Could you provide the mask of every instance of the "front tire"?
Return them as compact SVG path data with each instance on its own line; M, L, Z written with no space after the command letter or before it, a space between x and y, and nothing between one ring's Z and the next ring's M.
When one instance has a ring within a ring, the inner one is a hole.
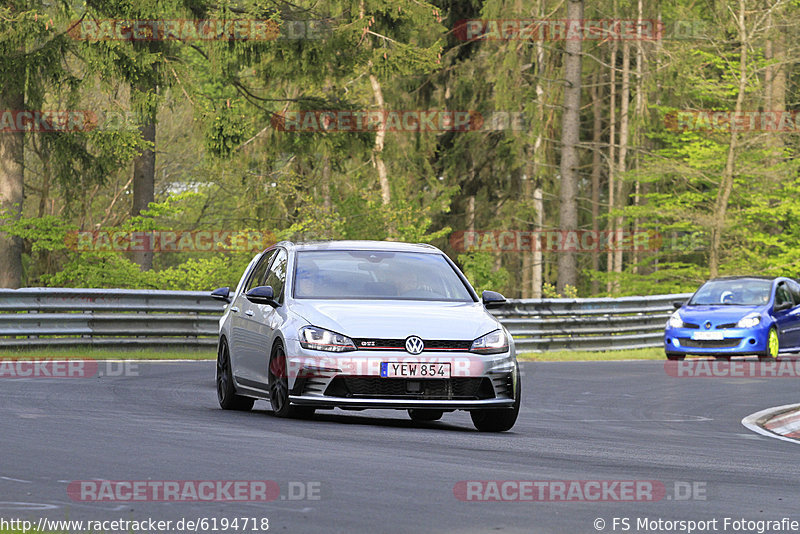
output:
M279 341L274 348L269 363L268 375L269 379L269 397L273 410L275 416L282 418L311 418L315 412L315 408L292 406L289 400L288 376L285 352L281 343Z
M521 389L521 380L519 376L519 372L517 367L517 377L515 385L515 402L513 408L471 410L470 415L474 425L479 432L501 432L506 431L512 428L517 420L520 407Z
M777 330L774 326L769 331L767 339L767 347L766 351L759 355L759 360L773 360L777 358L779 351L780 346L779 341Z
M217 361L216 380L218 401L221 408L227 410L248 411L252 409L255 399L249 397L245 397L237 394L233 382L230 355L226 339L220 339Z

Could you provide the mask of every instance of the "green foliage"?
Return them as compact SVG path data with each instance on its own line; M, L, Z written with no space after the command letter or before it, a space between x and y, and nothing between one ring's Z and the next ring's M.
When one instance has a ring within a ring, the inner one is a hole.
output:
M206 148L210 155L220 158L230 158L234 150L244 141L247 130L246 124L246 117L242 111L232 108L226 105L220 108L209 120L210 124L206 128Z
M556 288L555 285L545 282L542 287L542 298L577 298L578 295L576 287L569 285L565 285L563 294L559 293Z
M504 268L497 268L494 257L490 253L476 252L461 254L457 258L463 272L480 296L483 290L504 291L510 280L509 272Z
M11 213L0 213L0 228L7 234L18 237L30 242L32 252L36 253L44 251L58 251L66 249L69 242L68 237L70 232L76 230L75 226L60 217L49 215L32 218L23 218L15 220Z
M114 111L130 114L125 128L103 123L88 131L25 134L26 199L21 220L5 217L2 230L24 239L27 282L33 284L201 289L234 284L252 252L155 254L155 270L144 274L124 253L74 251L68 242L74 230L256 230L280 239L383 239L435 243L453 256L458 254L445 239L454 230L531 230L540 214L545 228L557 229L563 43L520 40L461 42L451 30L459 19L561 18L564 2L546 1L534 5L506 0L439 2L392 0L275 2L258 0L188 3L181 0L99 0L87 3L9 0L0 7L0 70L6 89L23 90L29 109L87 109L100 116ZM609 42L585 41L579 201L580 228L593 227L590 176L593 154L600 149L599 229L608 229L613 216L663 238L657 249L624 253L622 273L607 272L605 253L593 270L590 253L580 254L581 281L562 296L617 295L691 291L708 276L710 233L730 141L726 131L677 131L667 127L666 114L688 109L732 110L737 94L739 42L732 14L739 8L734 2L698 3L680 1L645 7L645 18L702 23L703 35L644 43L643 114L633 111L638 95L635 74L631 79L631 133L626 172L616 174L623 183L624 207L608 214ZM742 132L734 156L734 182L721 241L720 274L755 273L796 275L800 270L800 181L797 134L778 132ZM381 158L389 175L391 202L384 204L378 182L376 132L292 132L276 129L272 121L283 112L305 110L376 110L375 78L388 110L470 110L490 119L494 112L518 114L522 127L455 131L386 132ZM87 19L270 19L282 27L283 37L273 40L152 41L74 40L63 31L85 13ZM785 105L796 112L800 85L796 67L798 32L792 21L798 2L774 8L772 29L764 18L766 6L753 5L746 18L750 33L745 109L765 109L767 70L785 65ZM460 254L458 258L476 287L498 289L513 298L521 296L523 253ZM145 147L157 150L156 200L144 214L130 218L130 161ZM604 7L587 5L586 19L636 17L636 3L627 1ZM588 95L597 79L602 113L600 148L591 144L592 107ZM544 252L544 296L555 297L557 253ZM313 39L284 38L294 23L307 23L326 28ZM159 129L154 148L143 142L137 125L154 116ZM535 213L532 189L543 189L543 213ZM786 58L769 57L767 43L775 51L784 43ZM673 236L692 236L692 246L674 245ZM621 84L621 53L616 62L617 83Z
M130 288L153 289L150 273L142 272L138 265L119 254L114 252L86 252L73 255L70 260L66 262L62 271L54 274L43 274L42 279L44 285L54 287L101 288Z

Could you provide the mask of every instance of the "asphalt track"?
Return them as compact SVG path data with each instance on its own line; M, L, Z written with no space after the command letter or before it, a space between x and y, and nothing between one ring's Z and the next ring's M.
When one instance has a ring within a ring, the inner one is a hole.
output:
M0 518L93 520L269 517L270 532L417 533L523 532L591 533L598 517L606 521L602 532L624 531L612 518L628 518L631 532L670 532L637 528L637 518L672 520L718 520L715 532L723 532L724 517L752 520L800 519L800 445L751 433L740 424L743 417L765 408L800 401L797 379L670 378L661 361L523 363L523 399L520 418L511 433L478 434L465 411L445 415L441 422L413 424L402 411L319 412L313 421L283 420L271 416L267 402L258 402L251 413L223 412L218 408L213 384L214 362L207 362L139 363L129 376L76 379L0 379ZM70 480L276 480L286 498L290 481L319 487L318 500L276 500L268 503L144 502L76 502L66 495ZM453 493L457 482L477 480L585 481L590 480L654 480L663 483L667 494L657 502L462 502ZM685 500L688 486L696 494Z

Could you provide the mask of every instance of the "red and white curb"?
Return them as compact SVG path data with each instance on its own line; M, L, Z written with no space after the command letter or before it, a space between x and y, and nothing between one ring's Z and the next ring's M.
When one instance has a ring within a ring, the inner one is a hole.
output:
M741 422L745 427L752 431L769 437L800 444L800 404L791 404L769 408L750 415L744 418Z

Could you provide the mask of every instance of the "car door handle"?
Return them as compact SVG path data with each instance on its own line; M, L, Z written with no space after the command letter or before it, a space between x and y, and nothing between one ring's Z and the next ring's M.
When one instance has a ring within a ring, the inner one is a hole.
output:
M253 311L248 309L243 313L248 316L253 316L254 314L254 312Z
M236 313L240 311L238 307L232 307L231 310L232 312Z

